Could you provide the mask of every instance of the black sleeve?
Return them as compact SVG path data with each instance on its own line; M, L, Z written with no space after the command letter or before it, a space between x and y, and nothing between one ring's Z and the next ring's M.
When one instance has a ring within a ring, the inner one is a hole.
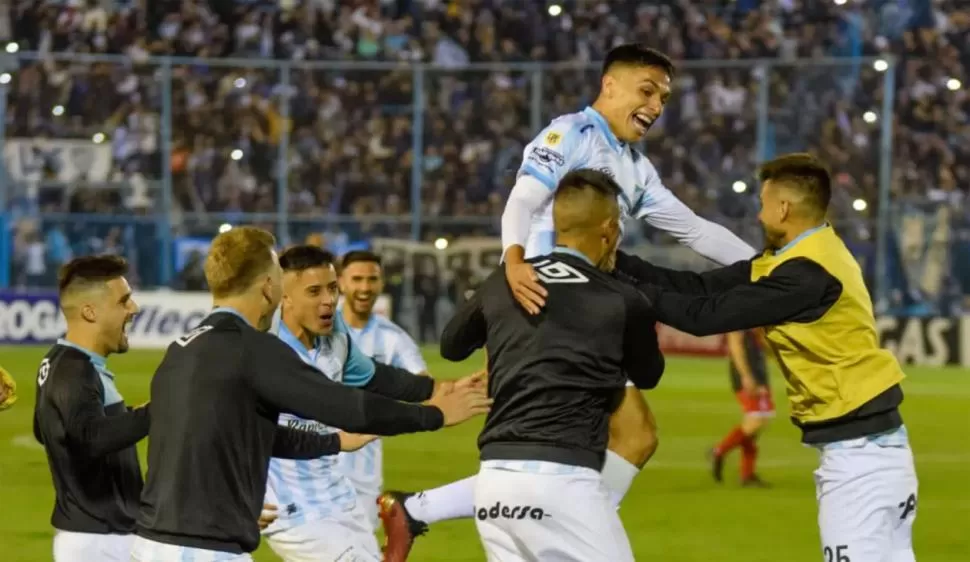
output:
M248 382L260 399L276 410L291 413L303 418L316 420L327 425L355 433L382 435L392 435L440 429L444 422L442 411L434 407L408 404L335 382L321 375L316 368L305 363L295 352L279 339L264 333L254 333L245 347Z
M487 327L483 310L481 293L487 288L487 281L467 300L460 306L443 331L440 342L440 350L442 357L450 361L462 361L470 356L476 350L484 346L486 342Z
M105 416L98 376L91 365L87 365L81 372L58 378L56 382L57 386L51 394L51 398L63 421L69 443L74 450L93 458L117 452L132 446L148 435L150 427L149 407L144 407L135 409L118 415Z
M709 335L773 325L793 320L800 316L820 317L835 300L826 296L841 291L841 284L816 263L804 258L799 258L783 263L769 275L754 282L749 282L710 296L693 296L660 289L654 286L641 286L641 290L647 295L660 321L679 330L699 336Z
M665 368L665 360L660 348L655 326L656 320L648 302L640 293L634 290L634 295L628 298L627 313L623 344L624 348L623 367L628 378L640 389L651 389L657 386Z
M409 371L374 361L375 373L368 383L360 388L366 391L375 393L390 398L406 402L420 402L430 399L434 389L434 378L427 376L414 374Z
M335 455L340 452L340 440L337 432L323 435L307 431L303 431L287 427L278 426L275 432L272 453L273 457L284 459L303 460L314 459L324 456Z
M751 269L751 260L743 261L724 267L717 268L703 273L675 270L656 266L638 257L617 251L616 269L619 273L634 278L637 284L651 284L665 290L691 295L710 295L750 281Z

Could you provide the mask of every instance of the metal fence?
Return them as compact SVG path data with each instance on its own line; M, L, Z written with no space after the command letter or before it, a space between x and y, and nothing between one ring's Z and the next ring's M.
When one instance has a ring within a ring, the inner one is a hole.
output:
M417 240L498 234L498 219L526 143L555 116L577 110L594 101L599 85L599 66L575 64L473 64L459 69L395 63L292 62L258 59L132 58L94 55L17 53L0 60L0 136L5 150L0 177L0 264L0 286L50 283L57 264L71 254L120 250L135 264L135 280L144 286L177 284L185 267L224 224L259 224L273 229L283 245L318 233L339 250L378 236ZM758 244L757 195L752 176L758 162L782 152L813 149L832 160L840 186L832 217L850 237L869 246L874 280L888 270L892 209L889 203L892 166L894 60L852 59L691 61L679 65L672 101L642 146L660 170L668 187L700 214L728 225ZM632 230L631 243L670 244L655 232ZM838 131L846 118L857 142L845 143ZM892 287L877 284L880 297L890 299Z

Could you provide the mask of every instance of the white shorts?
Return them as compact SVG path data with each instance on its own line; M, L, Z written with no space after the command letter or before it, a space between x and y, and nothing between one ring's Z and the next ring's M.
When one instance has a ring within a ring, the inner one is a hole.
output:
M131 562L180 562L188 559L194 562L253 562L250 554L236 554L227 552L173 545L149 540L142 537L136 537L132 546L131 557Z
M633 562L634 558L629 541L600 473L596 470L538 461L522 462L484 461L477 478L475 491L476 525L489 562L551 561L560 562Z
M911 450L908 445L887 446L863 439L833 444L822 449L819 469L814 471L819 509L818 518L821 536L824 562L915 562L912 541L912 529L916 513L918 482Z
M380 562L382 559L375 534L375 527L371 525L365 513L357 506L353 510L334 515L328 518L310 521L299 526L271 533L266 538L272 550L285 562Z
M53 558L55 562L86 562L94 560L110 562L129 562L134 535L84 533L56 530L53 542Z

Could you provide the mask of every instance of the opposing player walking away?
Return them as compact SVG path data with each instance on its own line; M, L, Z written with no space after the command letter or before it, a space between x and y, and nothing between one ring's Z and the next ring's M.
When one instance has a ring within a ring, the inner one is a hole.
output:
M405 330L387 318L374 312L377 299L384 291L384 274L380 256L370 251L351 251L342 258L339 279L340 289L345 298L338 311L358 349L375 361L405 370L416 375L428 375L428 368L417 345ZM339 468L352 483L357 494L358 502L365 511L374 528L378 525L378 500L383 484L383 456L382 443L378 440L355 452L340 454L338 460Z
M128 346L127 328L138 310L126 278L127 264L123 258L112 256L78 257L62 267L59 273L59 299L67 324L67 333L49 350L39 366L33 428L36 439L44 446L55 489L55 504L51 520L55 531L53 557L56 562L125 561L129 559L143 480L135 444L149 434L149 407L129 408L116 388L114 375L106 366L108 355L127 352Z
M893 354L879 345L871 301L859 264L825 219L831 196L831 176L823 164L808 154L785 155L763 166L760 217L768 249L755 259L701 274L696 290L665 290L653 285L640 285L641 291L650 298L661 322L690 333L705 335L766 326L766 339L786 379L792 419L802 432L802 442L820 451L820 464L815 474L818 515L824 560L846 562L914 562L911 535L917 511L918 482L907 432L900 411L904 373Z
M488 401L481 393L457 390L434 401L435 405L413 405L332 381L276 336L266 333L282 295L281 271L271 233L242 226L216 236L205 262L206 278L214 299L214 310L197 328L171 344L152 381L152 417L148 454L149 465L132 553L134 562L164 562L175 560L247 561L259 543L259 523L271 456L279 456L280 431L290 443L287 458L313 458L321 455L306 445L334 438L278 426L280 414L285 413L356 433L386 435L432 430L466 420L487 409ZM430 398L434 381L427 382L423 398Z
M725 456L736 448L741 447L741 458L740 475L742 487L765 487L769 486L756 474L756 464L758 453L757 438L775 412L770 390L767 367L761 341L761 329L731 332L726 335L729 354L731 384L736 397L742 408L743 416L741 423L733 428L711 452L713 478L717 482L722 482Z
M622 189L618 196L622 228L627 221L640 221L674 236L679 242L723 266L754 257L755 250L725 228L698 216L667 189L649 159L630 144L639 142L662 113L671 93L671 81L676 68L665 54L636 44L620 45L609 52L603 65L600 93L590 108L554 119L524 150L523 160L502 217L502 240L507 281L516 299L530 313L537 314L544 304L545 291L533 266L526 258L550 253L556 244L552 203L558 182L570 171L581 168L597 169L611 176ZM382 496L382 516L388 540L387 561L398 562L405 560L415 536L426 531L427 525L441 520L473 516L471 502L474 478L466 479L415 495L391 492ZM657 449L656 421L642 394L629 384L622 404L612 416L609 448L602 472L617 504L625 496L637 474Z
M475 483L474 500L476 525L489 560L507 562L534 560L626 562L635 559L612 498L600 472L609 436L609 416L622 398L628 376L641 388L655 388L664 369L650 309L641 294L612 274L619 237L618 185L603 172L585 170L570 172L560 181L553 206L558 245L548 254L530 259L548 292L548 304L536 317L529 314L513 299L501 270L495 271L457 312L442 334L441 356L453 361L462 361L478 348L487 348L489 370L488 387L495 404L479 437L481 467Z

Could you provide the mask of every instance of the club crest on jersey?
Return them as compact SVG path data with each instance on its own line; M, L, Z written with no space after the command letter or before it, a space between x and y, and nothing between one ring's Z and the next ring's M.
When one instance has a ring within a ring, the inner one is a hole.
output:
M562 138L560 134L556 132L549 132L546 136L544 141L547 145L551 146L555 146L559 144Z

